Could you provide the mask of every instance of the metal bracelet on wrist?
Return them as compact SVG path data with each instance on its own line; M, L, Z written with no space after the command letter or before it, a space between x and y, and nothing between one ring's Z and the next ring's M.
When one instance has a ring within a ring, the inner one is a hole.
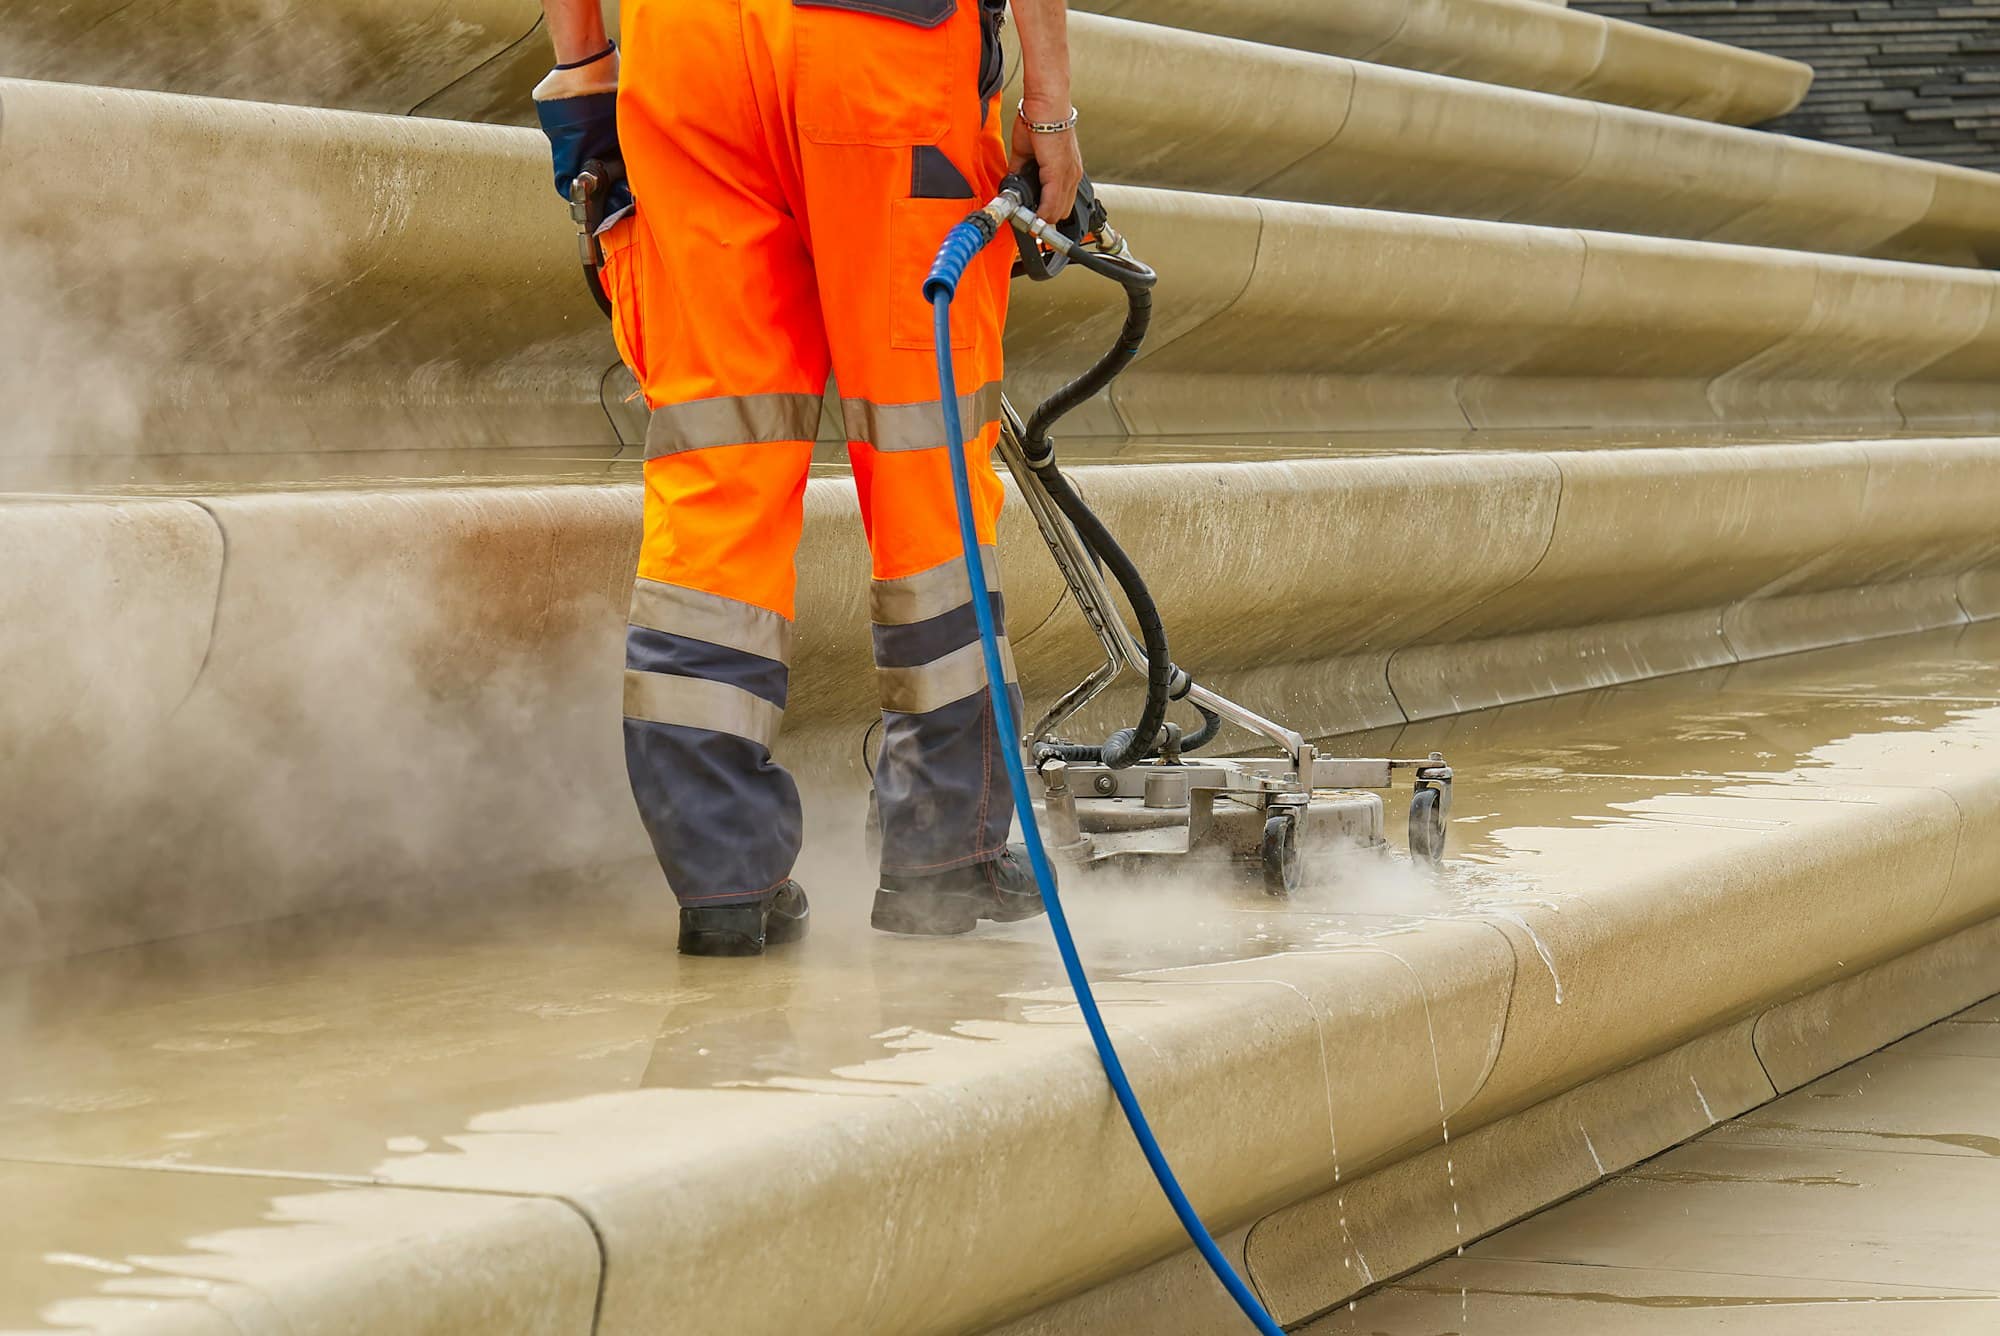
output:
M1066 120L1055 122L1039 122L1031 120L1027 115L1024 104L1018 104L1017 109L1018 118L1034 133L1048 135L1066 133L1075 129L1080 115L1073 105Z

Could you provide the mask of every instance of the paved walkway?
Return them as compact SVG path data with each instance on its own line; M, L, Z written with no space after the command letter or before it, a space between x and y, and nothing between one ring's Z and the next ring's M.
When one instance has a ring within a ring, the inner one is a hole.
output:
M1315 1336L1683 1336L1720 1332L1762 1336L1988 1335L2000 1331L2000 998L1993 999L1841 1070L1468 1249L1305 1329Z

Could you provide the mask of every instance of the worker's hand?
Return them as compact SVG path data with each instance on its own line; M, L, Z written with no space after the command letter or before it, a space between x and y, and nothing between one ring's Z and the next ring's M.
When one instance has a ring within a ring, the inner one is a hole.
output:
M1083 162L1075 128L1058 133L1038 133L1031 129L1026 119L1018 115L1013 120L1009 172L1019 172L1032 161L1038 174L1041 193L1038 214L1049 222L1060 223L1073 211L1076 194L1084 175ZM1069 118L1070 108L1066 105L1052 115L1050 123ZM1034 108L1030 107L1027 115L1040 119Z
M539 121L550 142L556 191L567 201L571 184L587 162L622 163L617 127L618 56L615 49L583 65L552 70L533 91ZM630 203L629 192L621 181L614 188L604 211L611 215Z

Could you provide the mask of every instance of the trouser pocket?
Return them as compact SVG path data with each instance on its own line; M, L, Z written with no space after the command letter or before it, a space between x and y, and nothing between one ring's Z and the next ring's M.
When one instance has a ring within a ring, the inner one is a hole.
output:
M817 143L898 146L937 141L948 130L954 85L961 97L975 60L970 32L952 21L961 0L793 0L796 10L797 123L801 134ZM953 58L964 43L964 61Z
M891 278L890 305L891 346L901 349L926 349L933 346L934 330L933 309L921 290L947 232L971 210L970 200L961 198L911 198L893 201L890 214ZM959 350L972 346L973 317L961 305L951 312L951 345Z

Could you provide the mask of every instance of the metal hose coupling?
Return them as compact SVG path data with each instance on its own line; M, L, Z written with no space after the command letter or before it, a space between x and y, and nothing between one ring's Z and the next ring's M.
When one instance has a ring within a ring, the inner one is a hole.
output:
M934 304L942 297L951 298L973 258L993 240L1021 206L1019 196L1010 191L1004 191L985 206L969 214L948 233L922 286L922 294L927 302Z
M1007 219L1020 232L1065 258L1072 257L1076 249L1075 243L1054 223L1029 210L1024 204L1016 202Z

